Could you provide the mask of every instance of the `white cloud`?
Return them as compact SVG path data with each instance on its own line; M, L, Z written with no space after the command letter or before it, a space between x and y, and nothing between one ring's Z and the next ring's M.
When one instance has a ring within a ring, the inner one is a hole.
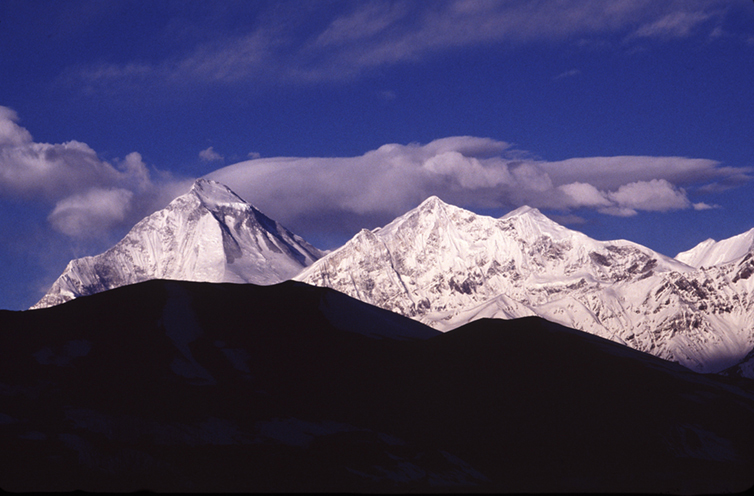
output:
M29 132L16 124L16 113L7 108L0 106L0 194L7 196L34 197L40 196L53 201L77 192L93 187L112 187L131 182L141 185L149 181L149 175L138 154L132 154L119 164L120 169L98 158L96 152L84 143L73 141L60 144L36 143Z
M9 108L0 106L0 146L2 147L23 145L32 141L31 135L28 131L17 124L18 118L16 112Z
M349 228L382 225L434 194L446 201L470 208L508 208L523 205L560 210L567 215L573 209L594 209L608 215L630 216L642 211L702 210L715 207L703 202L691 202L688 192L716 191L746 183L750 178L751 169L725 166L712 159L633 156L576 158L552 162L532 159L528 152L514 149L510 143L489 138L453 136L423 144L387 144L357 157L330 158L260 157L216 170L209 176L224 183L273 217L294 229L341 229L349 218ZM147 167L140 154L134 152L112 164L99 159L95 151L77 140L61 144L36 143L11 109L0 107L0 196L31 199L50 205L49 225L68 236L80 238L96 236L98 232L127 227L189 189L191 181L178 179ZM210 146L204 155L217 154Z
M212 145L206 149L199 152L199 156L202 160L207 161L221 161L225 158L218 153L214 151Z
M654 179L664 179L672 184L685 185L710 182L717 178L724 178L730 187L748 182L751 168L736 168L721 166L720 162L714 160L681 157L617 156L614 157L589 157L542 163L541 166L556 183L563 184L582 181L588 177L588 183L601 190L614 190L625 184L636 181L650 181Z
M73 195L57 202L48 219L55 229L69 236L80 238L97 237L103 232L124 220L134 194L130 191L123 189L107 189L93 188L85 192Z
M516 186L518 193L524 193L529 192L535 194L543 193L552 190L554 185L550 176L540 167L538 163L522 163L514 165L511 169L512 174L516 180Z
M705 210L716 209L721 207L718 205L712 205L702 202L698 202L700 203L693 203L693 208L698 211Z
M567 200L564 206L575 208L584 207L606 207L611 206L611 202L607 199L605 194L601 192L591 184L578 182L568 184L559 186L556 188L567 196Z
M361 227L365 227L365 218L379 226L412 208L430 195L437 195L447 202L470 208L508 208L524 205L564 211L581 208L594 209L607 215L630 216L642 211L664 212L681 209L702 208L702 204L692 204L683 186L693 186L694 190L712 180L724 182L733 177L740 182L748 179L749 169L725 167L713 160L672 157L610 157L580 158L554 162L509 157L527 153L511 149L508 143L487 138L460 136L440 139L426 144L388 144L357 157L333 158L266 158L243 162L219 169L207 176L226 184L244 198L293 229L337 229L343 218L361 218Z
M654 179L650 181L639 181L620 186L617 191L608 193L608 198L616 203L619 207L634 210L657 211L662 212L689 208L691 205L684 191L677 188L664 179Z
M513 178L506 167L484 167L479 160L473 157L467 157L456 151L448 151L432 156L423 163L422 167L430 172L457 182L460 187L466 189L476 189L486 187L493 187L512 184Z
M36 143L29 132L17 124L17 114L6 107L0 106L0 197L25 199L54 206L48 218L52 228L73 237L95 237L114 227L132 224L155 209L163 206L181 190L189 188L184 182L158 170L159 180L155 181L139 153L133 152L113 164L100 160L95 151L84 143L73 141L60 144Z
M483 138L468 136L456 136L437 139L422 147L427 154L438 154L451 151L458 152L467 157L484 158L499 156L506 150L510 149L512 145L509 143L496 140L489 138Z
M365 2L348 14L337 17L331 23L316 39L315 44L324 47L346 43L355 43L367 41L375 38L384 36L387 30L399 23L409 14L408 3L393 3Z
M77 141L71 141L61 144L51 144L30 142L0 147L0 190L3 194L20 196L41 195L49 199L54 199L85 187L100 185L109 185L117 183L122 174L110 164L99 160L95 152L85 144Z
M141 155L137 152L129 153L124 160L118 164L121 171L125 176L125 182L130 183L136 190L143 191L147 189L151 186L151 181L150 174L146 165L143 161Z

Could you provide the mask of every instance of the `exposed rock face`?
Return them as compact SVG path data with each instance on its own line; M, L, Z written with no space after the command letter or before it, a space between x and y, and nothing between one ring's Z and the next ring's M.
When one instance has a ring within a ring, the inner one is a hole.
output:
M435 196L383 228L358 233L353 239L303 271L295 279L315 285L327 286L367 302L411 317L446 331L482 317L509 318L538 315L552 321L595 334L703 372L716 372L740 362L754 346L754 311L752 297L754 265L751 254L719 266L701 270L626 240L598 241L554 223L537 210L525 206L497 220L445 204Z
M117 244L102 254L73 260L47 293L33 308L49 307L82 296L151 279L168 279L193 281L251 283L269 285L289 279L321 256L322 252L265 215L221 184L213 181L198 179L189 192L173 200L166 208L156 212L141 221Z

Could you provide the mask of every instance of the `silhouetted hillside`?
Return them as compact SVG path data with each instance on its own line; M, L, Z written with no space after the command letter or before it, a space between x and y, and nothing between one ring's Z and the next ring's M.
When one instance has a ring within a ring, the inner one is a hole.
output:
M330 290L292 282L269 286L151 281L77 299L52 308L23 312L0 312L0 488L12 491L54 490L121 491L355 491L360 492L455 491L640 491L686 493L740 491L754 484L754 398L747 380L702 375L635 350L533 317L511 321L479 320L446 334Z

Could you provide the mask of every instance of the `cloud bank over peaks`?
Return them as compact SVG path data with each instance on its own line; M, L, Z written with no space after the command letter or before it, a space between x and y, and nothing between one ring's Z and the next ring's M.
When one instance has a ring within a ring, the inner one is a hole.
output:
M642 211L663 212L694 208L698 210L713 207L702 202L692 203L687 192L700 189L712 182L727 183L732 187L749 181L751 169L722 166L717 160L705 159L634 156L577 158L550 162L532 158L526 151L516 150L508 143L488 138L457 136L435 140L427 144L387 144L357 157L331 158L297 158L287 157L256 159L221 168L207 176L226 184L242 196L294 229L304 218L309 224L319 222L325 227L337 225L344 216L363 216L384 223L412 208L429 196L436 195L448 202L469 208L512 208L527 204L538 208L559 210L567 214L577 209L592 209L607 215L632 216Z
M12 110L0 105L0 197L21 199L54 205L48 219L54 229L74 238L95 238L117 225L133 223L189 186L181 181L163 173L158 181L154 181L140 154L133 152L113 164L99 159L95 151L84 143L73 141L60 144L39 143L34 141L30 132L18 124L18 115Z

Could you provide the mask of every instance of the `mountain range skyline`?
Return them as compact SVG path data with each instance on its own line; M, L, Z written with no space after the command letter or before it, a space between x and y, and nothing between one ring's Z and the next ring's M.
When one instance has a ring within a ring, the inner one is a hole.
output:
M707 238L695 245L674 255L660 254L666 257L676 259L684 264L697 268L707 265L722 264L743 256L754 246L754 226L745 232L735 234L728 238L716 240L712 238ZM245 204L265 218L268 218L255 207L238 196L230 189L212 179L205 179L201 178L192 182L187 194L192 192L199 183L215 183L226 189L232 195L236 196L240 202ZM330 245L330 249L322 250L306 242L307 250L321 254L331 252L341 248L351 240L347 240L339 245ZM520 211L534 210L539 213L539 209L523 205L499 217L503 218ZM438 200L444 204L441 198L434 194L418 203L417 208L429 201ZM277 282L292 278L299 273L294 271L289 273L287 278L280 278ZM208 177L223 177L222 171L214 173ZM623 238L617 238L612 240L608 239L603 241L623 241ZM251 281L239 279L239 282L253 282L258 283L263 281ZM185 186L189 181L182 181L181 184ZM362 226L361 231L370 230ZM375 226L376 230L383 226ZM176 199L180 198L185 195L179 195ZM146 218L139 222L145 222ZM279 226L284 230L284 226ZM5 308L10 310L14 308Z
M752 327L754 251L740 255L748 234L716 244L703 243L685 255L692 261L717 260L718 265L696 268L628 241L600 242L553 222L536 209L524 206L497 219L452 206L433 196L384 227L362 231L338 250L322 254L217 182L199 178L188 192L137 224L119 244L99 256L73 261L56 285L61 290L33 312L0 311L2 367L0 429L4 467L0 487L17 491L132 491L401 492L410 491L726 493L751 487L754 356ZM561 323L565 317L596 316L601 329L579 330ZM307 266L295 279L273 283L286 277L290 259ZM67 291L88 291L62 303ZM240 284L245 277L268 285Z
M201 177L219 180L264 212L324 251L340 246L362 229L380 227L433 195L477 213L497 217L526 204L560 222L597 240L628 239L671 257L709 238L723 240L752 229L751 158L754 154L750 138L754 103L749 82L754 71L754 8L749 0L621 1L571 0L560 2L441 0L430 4L413 0L245 2L214 0L191 6L122 0L104 2L43 0L32 2L6 0L0 6L0 206L0 308L22 309L37 301L70 260L102 252L120 240L137 221L161 209Z
M133 0L0 0L0 379L0 489L13 491L350 492L631 493L708 494L741 492L754 483L754 4L751 0L207 0L196 2Z
M321 252L214 180L198 179L188 192L137 224L124 239L100 255L73 260L34 308L52 307L72 299L152 279L246 283L270 285L292 279L337 290L359 300L419 321L445 332L481 318L511 319L535 316L602 337L701 372L722 372L754 378L754 361L750 357L754 342L751 324L754 320L752 246L752 231L715 244L705 242L683 254L694 266L625 240L599 241L555 223L536 209L524 206L497 219L452 206L433 196L385 226L360 232L337 250ZM716 261L705 267L704 260Z

